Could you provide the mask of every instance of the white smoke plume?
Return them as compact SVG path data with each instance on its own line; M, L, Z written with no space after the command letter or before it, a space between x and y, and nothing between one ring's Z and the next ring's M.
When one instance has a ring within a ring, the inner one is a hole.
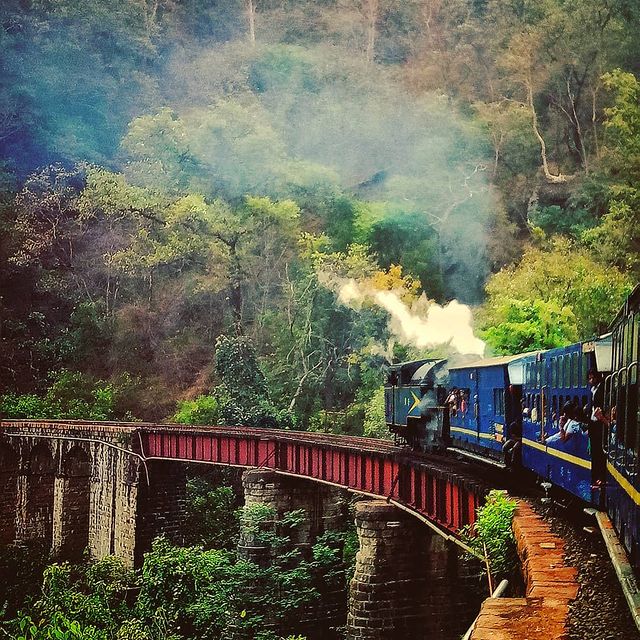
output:
M457 352L464 354L484 355L485 343L474 335L472 327L472 315L469 307L453 300L444 306L432 303L426 307L426 311L420 312L417 307L424 307L425 298L421 298L416 306L409 308L395 292L365 289L354 280L350 279L339 286L337 290L339 302L356 309L366 300L372 302L387 311L389 315L389 329L402 344L412 345L418 348L432 348L443 345L448 345Z

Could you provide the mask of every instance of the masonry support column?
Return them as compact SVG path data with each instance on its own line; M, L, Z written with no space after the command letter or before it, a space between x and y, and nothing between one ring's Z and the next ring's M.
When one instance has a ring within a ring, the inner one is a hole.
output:
M276 517L280 517L287 512L303 508L307 514L307 518L291 533L292 543L305 551L311 544L312 535L317 534L316 499L316 492L306 482L296 482L286 476L281 476L270 470L251 469L243 473L242 479L245 501L245 508L250 508L257 505L263 505L272 508ZM242 534L238 547L238 552L247 559L260 564L269 564L271 550L256 544L255 540L246 531ZM263 526L271 526L267 521Z
M0 546L9 545L14 542L16 535L16 525L18 506L18 492L19 460L17 454L13 448L0 442Z
M380 640L405 634L407 638L420 637L415 633L426 621L426 607L422 606L426 586L425 560L427 536L420 530L418 522L386 502L376 500L356 503L355 518L360 547L356 557L355 572L350 584L349 603L347 622L347 638Z
M293 544L307 557L311 557L311 548L320 534L333 530L343 530L348 516L348 491L308 480L282 475L270 470L254 469L244 472L242 477L246 508L258 505L271 507L277 519L288 512L303 509L306 513L305 521L288 533ZM295 632L314 639L323 637L318 630L344 626L346 614L346 595L343 583L327 585L321 579L317 586L322 594L319 601L297 612L295 620L274 620L266 613L265 623L270 624L283 636ZM269 566L274 559L273 550L262 542L256 527L248 527L242 531L238 546L238 552L240 556L263 567ZM261 526L267 530L279 533L275 522L262 522Z
M307 513L306 520L292 532L292 542L304 551L309 549L319 535L325 531L340 528L344 521L347 503L346 492L311 481L280 475L271 470L253 469L244 472L242 478L246 508L257 504L269 506L274 510L277 518L290 511L302 509ZM249 559L257 560L260 558L250 558L252 553L260 554L257 548L252 551L251 540L241 540L239 551Z
M373 500L356 503L355 518L360 547L356 557L355 573L350 585L346 635L349 640L379 640L404 636L416 640L436 640L459 637L472 621L478 606L483 597L472 567L461 558L457 548L429 529L417 519L383 500Z

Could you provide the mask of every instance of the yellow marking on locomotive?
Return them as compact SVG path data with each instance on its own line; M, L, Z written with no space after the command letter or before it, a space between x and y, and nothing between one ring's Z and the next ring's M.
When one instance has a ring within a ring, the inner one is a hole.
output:
M413 403L408 412L410 414L420 403L421 399L417 397L415 393L412 391L410 391L411 395L413 398Z

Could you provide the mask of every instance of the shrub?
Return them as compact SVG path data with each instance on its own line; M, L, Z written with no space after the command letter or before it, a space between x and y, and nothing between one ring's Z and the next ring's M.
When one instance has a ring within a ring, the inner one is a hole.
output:
M515 500L511 499L505 491L493 490L488 494L485 505L477 509L477 519L472 529L464 528L463 535L470 547L482 556L487 556L492 575L496 577L503 577L510 574L517 567L517 555L514 536L512 529L512 520L517 504Z
M194 400L185 400L178 403L178 410L171 420L180 424L205 425L217 425L219 418L219 405L218 400L212 396L201 395Z

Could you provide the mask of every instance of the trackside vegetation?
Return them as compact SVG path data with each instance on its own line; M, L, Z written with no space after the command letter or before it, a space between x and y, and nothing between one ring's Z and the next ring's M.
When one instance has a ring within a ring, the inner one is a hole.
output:
M304 512L294 511L278 517L273 509L259 505L230 511L223 509L233 504L231 487L214 487L201 480L192 480L190 506L206 513L206 522L213 527L199 546L179 547L162 538L156 539L140 570L135 571L125 566L121 559L110 556L98 561L73 565L66 563L50 563L42 573L41 587L21 601L12 601L10 611L5 607L5 621L0 624L0 637L34 640L196 640L239 640L249 637L261 640L277 640L296 630L304 619L310 617L324 595L338 591L344 597L352 554L345 552L345 542L352 534L343 531L323 534L306 555L292 543L292 536L305 519ZM268 562L257 561L235 550L239 540L265 551ZM202 536L202 530L191 523L186 530L193 537Z

